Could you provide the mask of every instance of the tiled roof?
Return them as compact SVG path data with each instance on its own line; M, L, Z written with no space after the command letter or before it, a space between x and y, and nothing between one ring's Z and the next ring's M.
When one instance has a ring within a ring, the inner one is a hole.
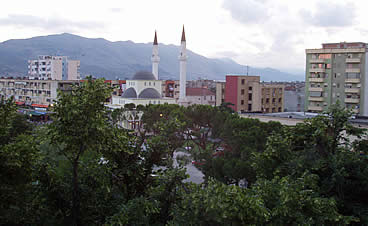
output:
M189 96L213 96L216 94L214 93L208 89L206 88L186 88L186 95Z

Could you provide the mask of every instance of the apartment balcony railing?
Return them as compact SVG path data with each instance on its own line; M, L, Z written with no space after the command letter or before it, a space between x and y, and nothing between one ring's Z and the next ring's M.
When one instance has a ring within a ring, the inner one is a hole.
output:
M358 88L345 88L345 93L359 93L360 91L360 89Z
M318 73L325 72L325 68L310 68L309 71L310 72Z
M360 101L360 99L352 98L345 98L345 103L359 103Z
M323 107L319 106L308 106L308 110L315 111L323 111Z
M324 81L324 79L322 78L309 78L309 82L316 82L323 83Z
M325 59L310 59L310 61L308 62L313 63L324 63L325 61Z
M310 101L323 102L324 100L324 98L322 97L309 97L308 100Z
M323 88L321 87L311 87L310 86L309 91L316 92L322 92L323 90Z
M346 78L345 81L345 83L360 83L360 79L358 78Z
M360 68L346 68L346 73L360 73Z
M360 61L360 58L346 58L346 63L360 63L361 59Z

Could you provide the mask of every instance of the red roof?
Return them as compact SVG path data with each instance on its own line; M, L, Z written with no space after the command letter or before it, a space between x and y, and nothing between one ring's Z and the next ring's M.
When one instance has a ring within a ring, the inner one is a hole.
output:
M189 96L213 96L216 94L214 93L208 89L204 88L186 88L186 95Z

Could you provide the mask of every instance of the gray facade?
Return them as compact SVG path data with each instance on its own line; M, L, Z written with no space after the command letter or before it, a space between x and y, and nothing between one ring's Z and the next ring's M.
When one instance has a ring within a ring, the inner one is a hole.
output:
M323 49L306 49L306 74L305 107L305 111L314 112L322 112L328 110L330 105L338 102L344 107L352 110L354 114L368 116L367 99L367 71L366 67L367 63L367 45L364 43L331 43L323 44Z

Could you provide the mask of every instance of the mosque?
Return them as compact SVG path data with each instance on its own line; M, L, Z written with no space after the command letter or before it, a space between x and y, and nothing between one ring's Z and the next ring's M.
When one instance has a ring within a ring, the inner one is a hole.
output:
M163 97L162 92L162 85L163 81L159 80L158 67L160 61L157 38L157 34L155 31L151 61L152 63L152 72L144 71L140 71L135 74L132 79L126 81L126 88L122 95L123 96L112 96L112 106L117 106L121 107L127 104L143 105L154 104L162 104L166 103L171 104L176 104L187 105L186 94L186 63L187 59L185 31L183 26L181 41L181 46L179 58L180 64L180 90L179 97L178 101L173 98Z

